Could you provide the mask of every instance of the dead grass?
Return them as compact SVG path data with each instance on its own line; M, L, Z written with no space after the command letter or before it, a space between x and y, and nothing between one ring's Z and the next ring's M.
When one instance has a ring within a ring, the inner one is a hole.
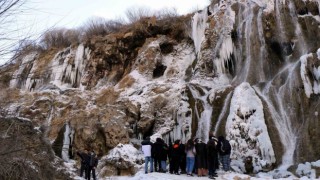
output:
M43 74L45 73L48 67L48 63L49 65L52 60L53 60L54 56L58 53L59 49L57 48L50 48L52 49L48 50L47 51L40 54L36 62L37 62L37 66L34 72L34 78L38 78Z
M135 79L130 75L128 75L124 77L118 84L120 89L131 87L135 82Z
M104 106L108 104L115 104L117 99L118 99L119 95L119 92L115 91L114 88L109 88L102 90L100 94L99 94L95 100L97 105L100 106Z
M1 98L0 104L5 104L15 102L17 102L19 98L20 100L20 90L16 89L4 88L0 88L0 100Z

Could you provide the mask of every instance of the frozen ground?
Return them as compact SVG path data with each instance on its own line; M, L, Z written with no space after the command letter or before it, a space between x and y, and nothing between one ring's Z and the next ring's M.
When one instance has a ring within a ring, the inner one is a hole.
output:
M204 177L198 177L195 175L192 177L185 175L187 174L175 175L167 173L155 173L157 172L152 173L144 174L143 170L141 170L133 176L129 177L130 176L123 176L113 177L99 178L99 180L198 180L209 179L208 176ZM215 178L218 180L268 180L275 179L269 174L260 174L260 178L256 177L252 177L248 175L231 172L217 171L218 175L219 176ZM295 177L281 178L277 178L277 180L302 180L315 179L313 178L309 178L305 176L306 177L299 178ZM84 178L80 178L78 176L74 178L77 180L84 180Z

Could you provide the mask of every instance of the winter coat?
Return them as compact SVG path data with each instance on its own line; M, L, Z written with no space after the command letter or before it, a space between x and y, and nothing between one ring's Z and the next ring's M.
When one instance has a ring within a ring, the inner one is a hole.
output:
M91 154L90 152L89 158L90 156L89 162L89 166L92 167L96 167L98 163L98 160L95 153L93 151Z
M228 140L227 140L223 137L221 135L218 139L218 143L217 147L219 154L223 156L226 155L231 154L231 146Z
M84 165L89 165L90 158L89 154L88 154L84 152L77 152L77 154L81 159L81 164Z
M197 168L202 168L206 169L207 167L207 155L206 144L202 142L195 144L197 164Z
M207 160L208 166L209 168L218 169L219 166L218 157L217 143L217 139L213 137L210 137L210 138L207 144Z
M145 140L141 142L142 147L141 147L145 157L149 157L151 156L152 146L153 145L151 141L150 143L150 140Z
M159 159L162 161L166 161L168 156L168 149L169 151L167 144L166 145L163 141L161 148L162 146L161 152L160 150L161 153L159 155Z
M191 149L186 149L186 157L195 157L196 153L196 152L194 145Z
M161 140L162 139L157 139L157 141L153 144L152 149L152 157L154 157L156 159L160 159L160 156L162 156L164 152L162 151L164 151L163 148L163 144Z
M182 154L182 150L180 146L180 144L174 144L172 148L171 157L177 157L181 158Z

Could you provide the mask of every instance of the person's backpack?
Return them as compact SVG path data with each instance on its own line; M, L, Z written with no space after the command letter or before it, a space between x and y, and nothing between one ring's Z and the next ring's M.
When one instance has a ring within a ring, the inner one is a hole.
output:
M228 140L224 140L221 144L221 151L225 154L230 154L231 152L231 146Z

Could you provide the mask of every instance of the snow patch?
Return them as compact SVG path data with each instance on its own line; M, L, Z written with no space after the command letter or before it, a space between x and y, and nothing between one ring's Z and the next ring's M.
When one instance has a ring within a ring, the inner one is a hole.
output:
M297 170L296 169L296 174L297 174L301 177L302 177L306 176L307 178L314 179L316 178L316 174L315 170L311 168L311 163L308 162L304 164L299 164Z
M129 144L118 144L116 147L111 150L110 151L107 156L106 156L101 159L118 159L122 158L123 160L128 162L132 162L132 164L134 164L138 161L140 161L144 159L144 157L142 153L142 151L137 150L133 145Z

